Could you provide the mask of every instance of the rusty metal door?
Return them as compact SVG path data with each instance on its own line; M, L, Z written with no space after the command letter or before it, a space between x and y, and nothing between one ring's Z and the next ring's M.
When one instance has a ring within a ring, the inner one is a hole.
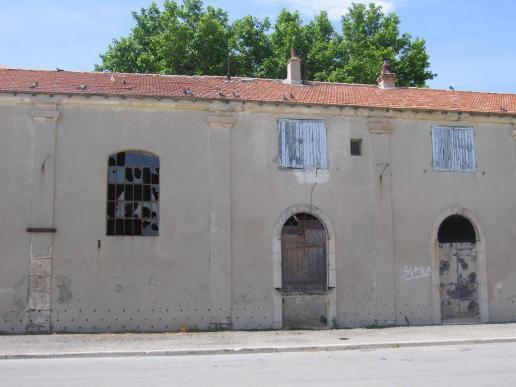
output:
M440 285L441 307L441 318L443 322L452 320L455 321L473 321L477 320L479 316L478 293L477 268L477 257L476 244L472 242L450 242L446 243L440 243Z

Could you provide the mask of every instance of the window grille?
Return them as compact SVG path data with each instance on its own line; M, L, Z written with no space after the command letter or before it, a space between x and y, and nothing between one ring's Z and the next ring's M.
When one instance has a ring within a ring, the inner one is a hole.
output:
M107 235L138 235L151 236L159 234L159 176L160 168L158 156L145 151L137 150L131 150L116 153L109 156L108 162L107 201Z

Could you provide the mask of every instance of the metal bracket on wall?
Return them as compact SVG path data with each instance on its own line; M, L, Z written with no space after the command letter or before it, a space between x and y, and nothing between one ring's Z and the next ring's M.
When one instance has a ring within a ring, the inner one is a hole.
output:
M379 166L382 165L384 166L379 176L379 179L382 180L382 177L386 169L390 166L389 163L379 163L375 165Z
M33 227L29 227L25 230L29 233L56 233L56 228L49 228Z

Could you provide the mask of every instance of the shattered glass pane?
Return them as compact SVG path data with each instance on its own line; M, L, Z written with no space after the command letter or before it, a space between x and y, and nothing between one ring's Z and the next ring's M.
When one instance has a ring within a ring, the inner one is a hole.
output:
M134 161L134 156L136 152L126 152L125 161L125 166L127 167L131 167L135 166Z
M148 167L144 168L143 169L143 183L146 184L150 184L151 182L151 172L150 168L146 168Z
M125 152L120 152L116 155L117 159L117 166L124 166L125 164Z
M115 235L123 235L123 219L116 219L115 226Z
M117 167L112 166L108 167L108 183L116 183L116 168Z
M116 187L116 200L123 200L125 199L124 190L124 185L122 184L117 184Z
M134 200L134 185L130 184L126 184L125 187L125 199L128 200Z
M159 185L152 185L151 188L151 200L155 202L158 202L159 200Z
M159 204L156 202L152 202L151 204L150 202L151 212L151 218L156 219L158 218L159 210Z
M124 226L124 234L127 235L133 235L133 221L130 219L125 219Z
M133 216L133 202L124 202L124 217L127 218L132 218Z
M116 186L113 184L108 184L108 200L115 200L116 198Z
M125 169L125 182L130 183L132 183L134 179L133 176L133 170L134 169L127 167Z
M143 164L142 159L142 153L137 151L133 152L133 165L134 167L139 166L140 168Z
M142 235L152 235L151 225L150 221L146 220L145 219L142 223L143 228L142 229Z
M142 207L140 203L141 202L133 202L133 210L134 218L141 218L142 216Z
M150 201L151 199L151 189L150 185L144 185L143 188L143 200L146 201Z
M142 202L142 214L143 218L147 219L151 217L151 203L147 202Z
M125 168L123 167L116 167L116 182L120 184L125 182Z
M134 200L137 201L141 201L142 199L142 185L134 185Z
M117 195L116 200L119 201L123 201L125 198L124 186L122 185L117 185Z
M109 200L107 207L107 212L108 218L115 218L115 212L116 202L110 201Z
M142 182L142 169L138 167L135 167L134 170L133 174L134 176L134 183L137 184L139 183L140 185Z
M124 201L117 201L115 207L115 217L118 219L124 218Z
M141 235L142 233L142 224L141 220L134 220L133 225L133 229L134 235Z
M143 166L148 167L150 167L152 163L151 164L152 156L145 154L143 154Z
M159 184L159 168L151 168L151 183L154 184Z

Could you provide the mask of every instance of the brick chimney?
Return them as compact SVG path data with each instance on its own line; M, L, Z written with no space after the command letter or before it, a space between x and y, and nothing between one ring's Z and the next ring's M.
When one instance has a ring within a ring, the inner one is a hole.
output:
M383 64L381 68L381 73L377 80L378 86L379 88L384 89L388 89L395 88L396 86L396 76L395 74L391 72L389 60L385 59Z
M288 62L287 67L287 78L284 83L295 84L302 84L301 60L297 55L297 50L293 48L291 50L291 57Z

